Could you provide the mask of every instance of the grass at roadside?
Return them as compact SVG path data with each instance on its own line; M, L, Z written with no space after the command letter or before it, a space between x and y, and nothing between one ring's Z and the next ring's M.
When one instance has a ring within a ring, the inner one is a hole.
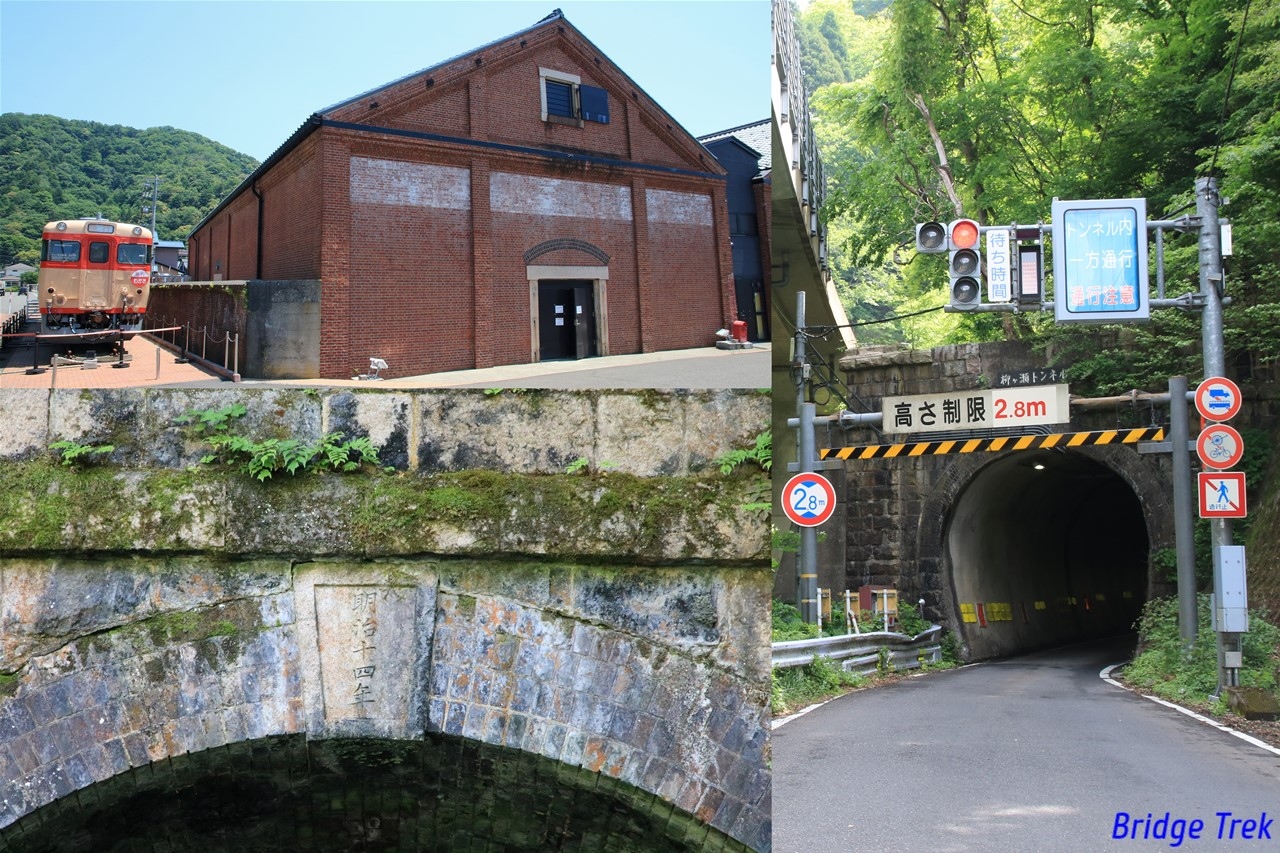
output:
M1280 722L1246 719L1229 711L1223 698L1211 698L1217 687L1217 661L1216 636L1212 629L1208 594L1200 594L1197 599L1197 636L1189 648L1184 646L1178 626L1178 603L1176 598L1155 599L1147 603L1136 625L1139 635L1139 647L1133 660L1118 672L1119 679L1136 690L1154 695L1218 720L1275 746L1280 746ZM1243 666L1239 673L1240 686L1260 688L1280 698L1277 676L1280 671L1280 629L1251 612L1248 632L1242 635Z
M792 713L806 706L861 688L875 686L896 680L904 674L894 670L888 659L887 650L882 650L881 660L876 672L869 675L847 672L830 659L818 656L804 666L773 670L770 708L775 717ZM820 632L816 625L805 624L794 606L775 600L773 604L773 641L778 642L843 634L844 615L836 608L831 621L838 629ZM897 630L913 637L930 626L909 604L901 603ZM958 661L952 635L946 634L943 643L943 662L928 664L912 672L948 669L957 665ZM883 630L883 617L874 617L864 610L859 622L867 632Z

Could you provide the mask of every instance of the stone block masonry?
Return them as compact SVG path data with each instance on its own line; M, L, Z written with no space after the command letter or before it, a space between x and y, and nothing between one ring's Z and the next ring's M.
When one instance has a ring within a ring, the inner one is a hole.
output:
M764 511L749 508L769 492L766 474L746 466L725 477L709 460L735 447L749 447L767 422L768 398L752 394L452 394L291 392L254 394L172 390L0 398L10 431L2 441L0 479L0 850L20 849L58 831L70 837L140 795L167 797L177 788L227 792L226 779L257 779L265 803L359 800L364 811L337 824L342 832L456 832L483 824L508 844L533 843L546 820L529 827L470 795L464 823L441 824L400 797L364 798L332 789L345 773L353 793L367 777L343 756L441 750L493 777L561 780L497 794L516 811L602 815L603 825L577 828L583 838L653 838L652 844L615 849L766 850L770 844L768 568ZM250 409L235 429L254 436L318 436L337 429L368 437L387 454L391 470L254 481L233 468L199 466L200 442L171 422L174 414L237 402ZM110 458L81 469L58 465L46 445L62 437L117 446ZM337 819L331 809L278 833L304 846ZM451 770L449 788L495 783ZM279 761L290 769L270 780L256 776ZM377 811L393 801L413 814Z

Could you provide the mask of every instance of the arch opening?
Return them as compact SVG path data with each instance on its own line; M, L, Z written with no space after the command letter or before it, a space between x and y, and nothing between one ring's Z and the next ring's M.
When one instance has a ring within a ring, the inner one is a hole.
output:
M1047 450L1012 453L981 469L955 499L944 535L960 637L970 659L998 657L1071 641L1121 634L1129 630L1140 612L1148 588L1149 534L1142 506L1132 486L1108 466L1075 451Z
M442 734L427 734L423 740L341 739L308 742L302 734L245 741L145 765L66 796L0 831L0 846L38 853L86 853L99 850L310 851L396 850L433 851L621 851L742 850L746 848L660 798L606 776L529 753Z

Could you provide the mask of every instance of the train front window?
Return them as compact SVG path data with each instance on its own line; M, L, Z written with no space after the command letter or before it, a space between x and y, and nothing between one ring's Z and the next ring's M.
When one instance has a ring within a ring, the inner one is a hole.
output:
M79 262L81 249L81 243L75 240L47 239L43 241L42 261L65 263Z
M117 248L117 263L123 265L145 265L149 264L150 245L141 243L120 243Z
M89 259L89 263L102 264L107 263L109 258L109 244L105 242L95 242L90 242Z

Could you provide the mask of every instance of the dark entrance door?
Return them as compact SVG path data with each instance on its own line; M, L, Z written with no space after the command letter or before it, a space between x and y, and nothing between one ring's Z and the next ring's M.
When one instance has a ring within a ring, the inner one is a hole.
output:
M541 360L579 359L598 355L595 311L592 282L588 280L541 280L539 284L539 319Z

